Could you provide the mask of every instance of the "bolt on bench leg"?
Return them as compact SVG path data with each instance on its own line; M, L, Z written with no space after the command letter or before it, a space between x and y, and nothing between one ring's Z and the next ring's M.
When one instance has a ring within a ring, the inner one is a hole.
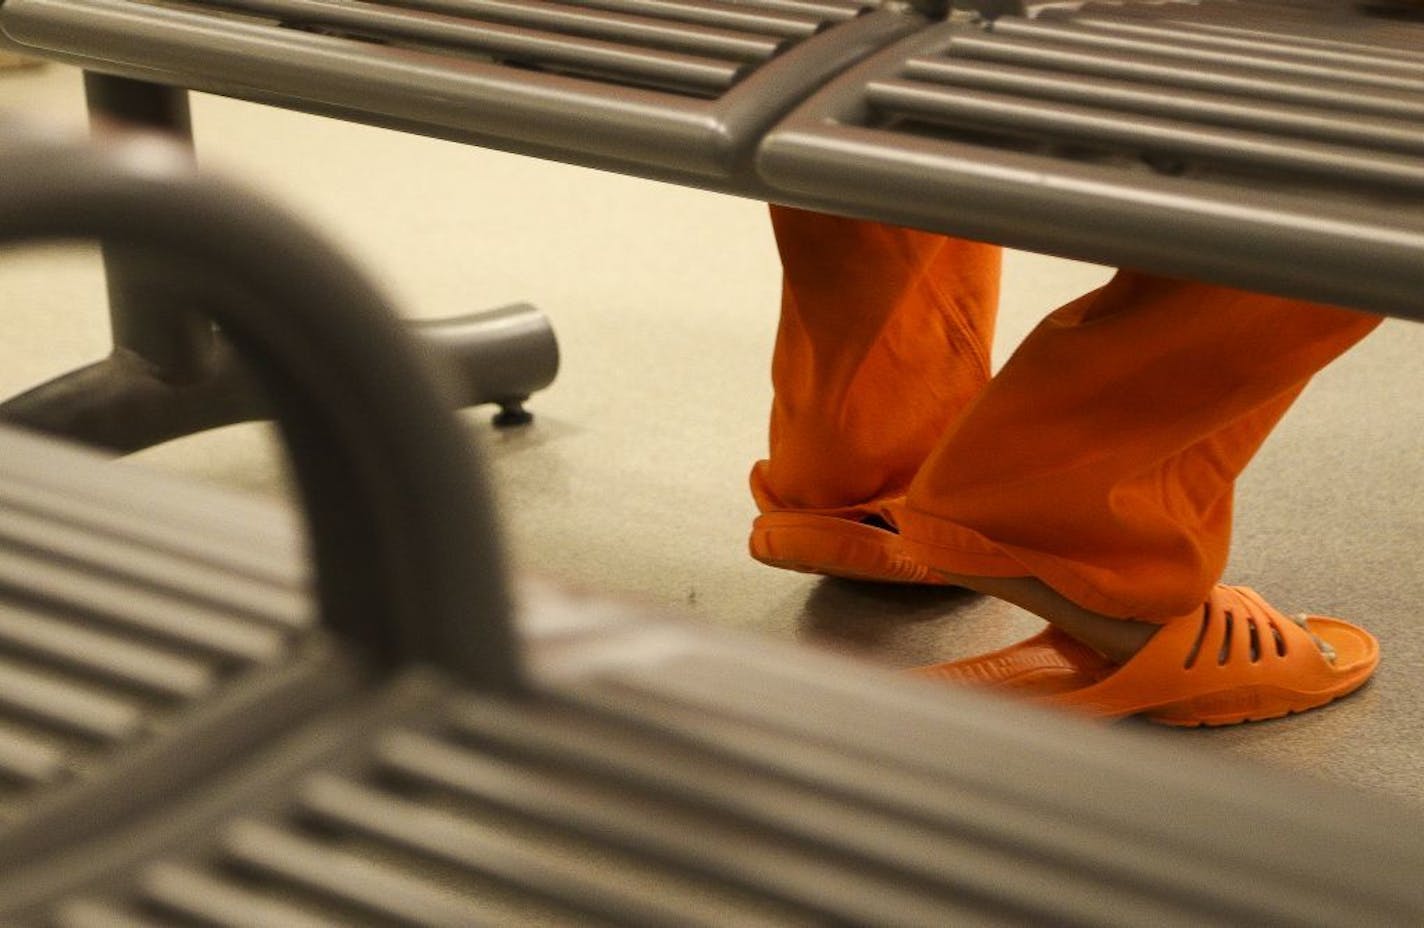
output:
M533 305L521 303L463 316L414 322L413 331L444 357L456 375L461 407L493 402L501 407L492 422L502 428L529 424L533 417L522 405L530 395L550 385L558 372L559 358L557 340L546 316Z

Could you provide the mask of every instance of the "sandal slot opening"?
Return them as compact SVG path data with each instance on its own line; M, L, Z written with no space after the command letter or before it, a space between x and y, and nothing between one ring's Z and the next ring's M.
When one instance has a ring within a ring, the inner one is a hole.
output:
M1227 663L1231 655L1231 648L1234 626L1234 615L1230 610L1224 612L1224 628L1222 640L1218 654L1218 665L1222 666Z
M1202 610L1201 622L1194 643L1188 652L1183 665L1186 670L1192 668L1196 662L1206 635L1209 623L1209 608L1205 605Z

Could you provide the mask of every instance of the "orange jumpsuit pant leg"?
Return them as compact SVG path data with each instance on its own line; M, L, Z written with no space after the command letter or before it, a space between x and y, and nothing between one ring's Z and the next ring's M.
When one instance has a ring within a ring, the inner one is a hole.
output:
M1103 288L1074 301L1045 319L950 429L920 470L897 517L910 556L946 571L979 576L1034 576L1086 609L1123 618L1164 620L1201 606L1224 569L1229 546L1234 481L1313 374L1373 329L1381 318L1338 308L1123 271Z
M770 214L784 270L782 311L772 365L774 389L769 457L755 465L750 482L761 511L793 509L856 517L877 512L885 501L903 496L921 465L951 423L989 381L990 347L998 302L999 248L880 224L773 206Z

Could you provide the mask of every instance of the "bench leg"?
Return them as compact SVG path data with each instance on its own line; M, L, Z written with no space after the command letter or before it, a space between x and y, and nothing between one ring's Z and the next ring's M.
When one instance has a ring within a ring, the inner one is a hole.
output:
M266 417L261 404L222 338L205 315L192 309L204 302L201 288L170 272L160 257L135 253L117 243L102 246L114 348L109 358L59 377L0 404L0 419L124 454L199 431ZM524 303L483 313L413 324L414 333L445 358L456 377L460 405L497 404L496 427L526 425L533 417L522 405L531 394L551 384L557 372L559 357L554 332L541 312ZM86 99L95 133L141 129L164 133L190 149L194 143L186 90L86 71Z
M101 245L114 350L106 359L52 380L0 404L0 418L116 452L129 452L198 431L261 417L263 413L231 356L206 315L196 310L205 301L201 283L174 273L161 256L140 253L114 242ZM88 72L83 77L92 128L97 136L139 129L160 132L191 150L192 134L186 90Z
M523 303L463 316L412 322L413 332L434 348L456 376L459 406L495 403L501 408L492 420L495 426L503 428L529 424L533 416L522 406L529 396L553 383L559 367L558 342L546 316L533 305Z
M190 381L205 376L206 361L213 350L215 333L210 320L191 309L197 296L178 292L165 278L162 266L147 258L125 251L121 245L102 247L114 350L129 352L148 362L161 380ZM193 142L186 90L88 72L83 76L91 123L96 134L139 129L161 132L191 150Z

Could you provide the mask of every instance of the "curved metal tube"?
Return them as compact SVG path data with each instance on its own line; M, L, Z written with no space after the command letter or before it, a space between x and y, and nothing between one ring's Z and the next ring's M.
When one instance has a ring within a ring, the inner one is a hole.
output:
M388 668L413 659L438 665L477 688L496 693L517 693L524 680L510 615L504 565L481 461L443 388L419 358L388 306L357 269L298 222L235 186L196 174L182 153L155 139L133 139L101 150L62 144L0 144L0 245L88 239L170 258L173 272L204 282L208 310L263 388L290 454L310 530L319 603L325 622Z

